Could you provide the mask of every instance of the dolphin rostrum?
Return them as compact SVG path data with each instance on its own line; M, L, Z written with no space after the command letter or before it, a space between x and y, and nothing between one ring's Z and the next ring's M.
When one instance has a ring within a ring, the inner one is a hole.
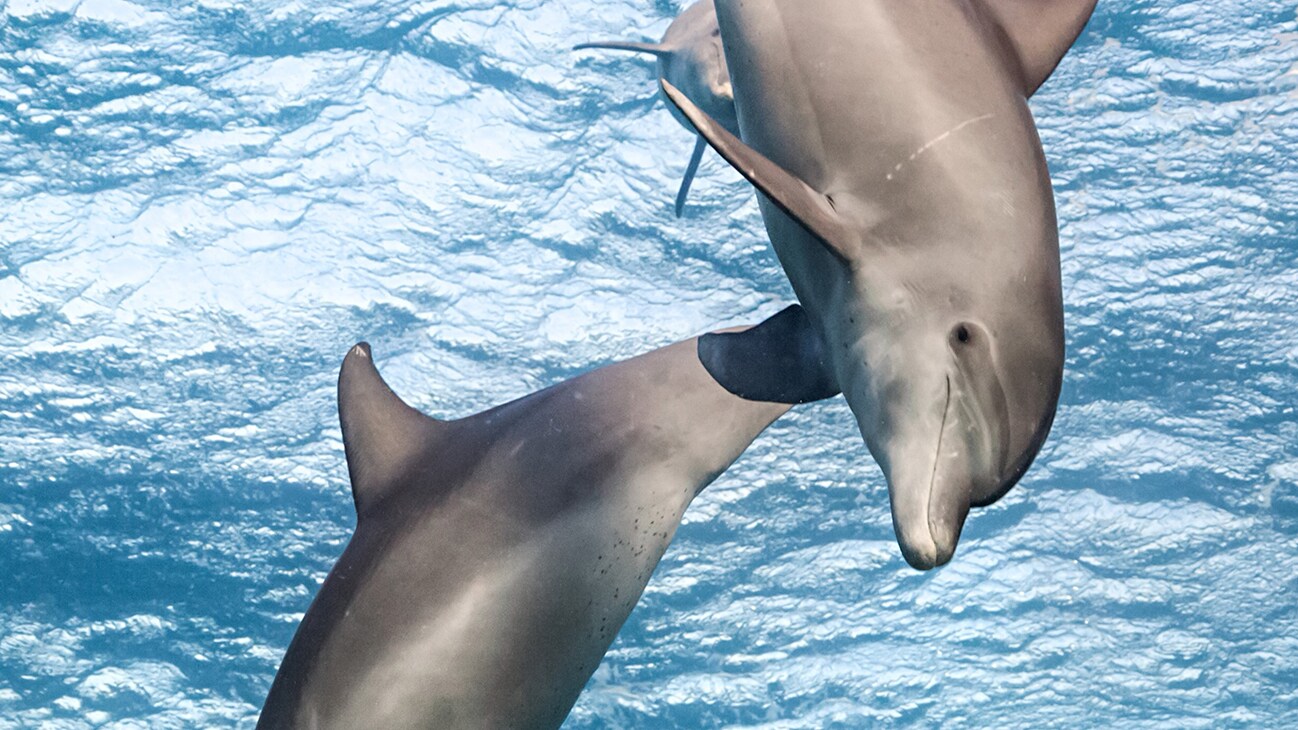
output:
M742 141L666 81L663 89L716 150L755 185L769 236L798 297L824 341L835 374L868 446L887 478L897 539L908 562L920 570L942 565L952 557L969 508L993 503L1018 481L1038 452L1053 421L1062 379L1064 343L1057 223L1049 172L1026 99L1044 82L1084 28L1096 0L717 0L718 18L733 84Z
M729 77L713 0L700 0L687 8L671 23L659 43L604 41L585 43L575 46L573 50L594 49L612 49L653 54L657 59L659 80L666 80L685 94L697 105L734 134L738 135L738 127ZM708 143L699 135L675 201L675 215L681 217L692 182ZM692 132L694 128L672 104L667 106L679 123Z
M518 400L460 420L437 421L404 404L381 379L367 344L355 346L344 359L339 381L339 412L358 521L356 532L300 623L264 705L258 728L558 728L641 594L692 499L738 457L759 433L794 404L829 397L839 392L822 365L823 351L801 308L795 305L747 331L702 336L599 369Z

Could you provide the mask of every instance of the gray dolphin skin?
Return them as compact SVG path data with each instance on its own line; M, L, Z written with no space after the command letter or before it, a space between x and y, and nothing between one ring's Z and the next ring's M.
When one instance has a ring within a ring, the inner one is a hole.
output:
M659 79L667 81L735 135L739 133L731 86L713 0L700 0L683 11L670 25L659 43L616 41L599 41L576 45L573 50L594 49L608 49L647 53L656 56ZM707 145L703 137L698 137L675 201L675 215L681 217L694 176ZM668 104L668 108L680 124L693 133L694 128L673 104Z
M759 203L773 246L813 324L823 337L834 371L866 442L888 481L894 526L905 559L918 570L943 565L953 556L969 508L993 503L1019 480L1037 454L1052 424L1062 380L1064 339L1057 225L1048 168L1026 99L1044 82L1085 27L1096 0L717 0L718 18L733 84L742 142L669 84L663 89L705 138L761 192Z
M558 728L646 586L691 500L737 458L759 433L796 403L828 398L838 392L822 363L823 351L801 308L794 305L752 329L692 339L596 370L518 400L461 420L437 421L407 406L383 383L366 344L355 346L344 359L339 382L339 412L358 521L356 532L300 623L266 700L257 728Z

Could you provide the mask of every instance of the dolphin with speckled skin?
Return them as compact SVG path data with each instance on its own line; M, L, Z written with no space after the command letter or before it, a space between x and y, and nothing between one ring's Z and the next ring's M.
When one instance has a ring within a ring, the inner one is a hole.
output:
M616 41L599 41L576 45L573 50L594 49L610 49L652 54L656 57L659 78L667 81L734 134L739 134L730 82L713 0L700 0L687 8L671 23L659 43ZM702 137L698 137L675 201L675 215L680 217L707 143ZM676 120L693 133L693 125L670 103L668 107Z
M639 597L692 499L731 464L766 427L795 404L829 397L839 392L822 365L823 348L796 304L747 331L705 335L593 371L505 405L457 421L437 421L407 406L383 383L367 345L356 345L345 358L339 379L339 411L358 521L356 532L301 622L264 705L258 728L558 728Z
M739 138L666 81L663 89L713 147L760 190L759 203L773 246L802 304L825 342L835 376L889 485L894 527L904 556L913 567L926 570L951 560L970 507L994 503L1020 479L1042 446L1053 420L1062 380L1064 338L1057 226L1051 180L1027 99L1045 81L1083 30L1096 0L717 0L716 7L737 109Z

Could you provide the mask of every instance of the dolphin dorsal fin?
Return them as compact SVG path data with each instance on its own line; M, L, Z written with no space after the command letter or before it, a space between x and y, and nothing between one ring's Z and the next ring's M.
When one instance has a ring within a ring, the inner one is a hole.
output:
M853 239L827 197L743 142L697 106L668 81L660 78L660 84L666 96L690 122L698 133L731 165L782 210L796 220L821 241L829 251L843 261L850 261L850 247L846 244Z
M428 452L430 441L444 425L407 405L390 389L375 367L370 346L363 342L352 348L344 359L338 382L339 413L347 462L357 514L360 519L404 480L410 469L418 464L420 456Z
M580 44L573 47L574 51L579 50L596 49L617 50L652 54L658 57L670 56L673 50L657 43L621 41L597 41Z
M1025 85L1025 95L1030 97L1045 82L1080 35L1093 13L1098 0L982 0L1010 41L1020 61Z

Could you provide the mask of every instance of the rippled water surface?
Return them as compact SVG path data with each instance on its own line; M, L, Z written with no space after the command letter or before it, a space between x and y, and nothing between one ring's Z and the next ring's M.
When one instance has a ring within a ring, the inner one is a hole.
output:
M251 725L296 623L354 525L332 389L346 347L367 338L395 389L433 415L460 416L720 323L755 321L792 300L747 185L709 154L684 220L673 219L670 202L692 141L656 100L647 59L567 50L594 37L656 38L679 6L666 0L393 2L10 0L0 3L0 680L0 727ZM1298 727L1298 183L1298 30L1292 1L1103 0L1088 30L1034 103L1059 202L1069 356L1058 420L1044 452L1017 490L971 519L954 563L925 575L906 567L893 540L884 485L841 399L799 410L778 424L697 501L648 590L567 723L569 728L959 726Z

